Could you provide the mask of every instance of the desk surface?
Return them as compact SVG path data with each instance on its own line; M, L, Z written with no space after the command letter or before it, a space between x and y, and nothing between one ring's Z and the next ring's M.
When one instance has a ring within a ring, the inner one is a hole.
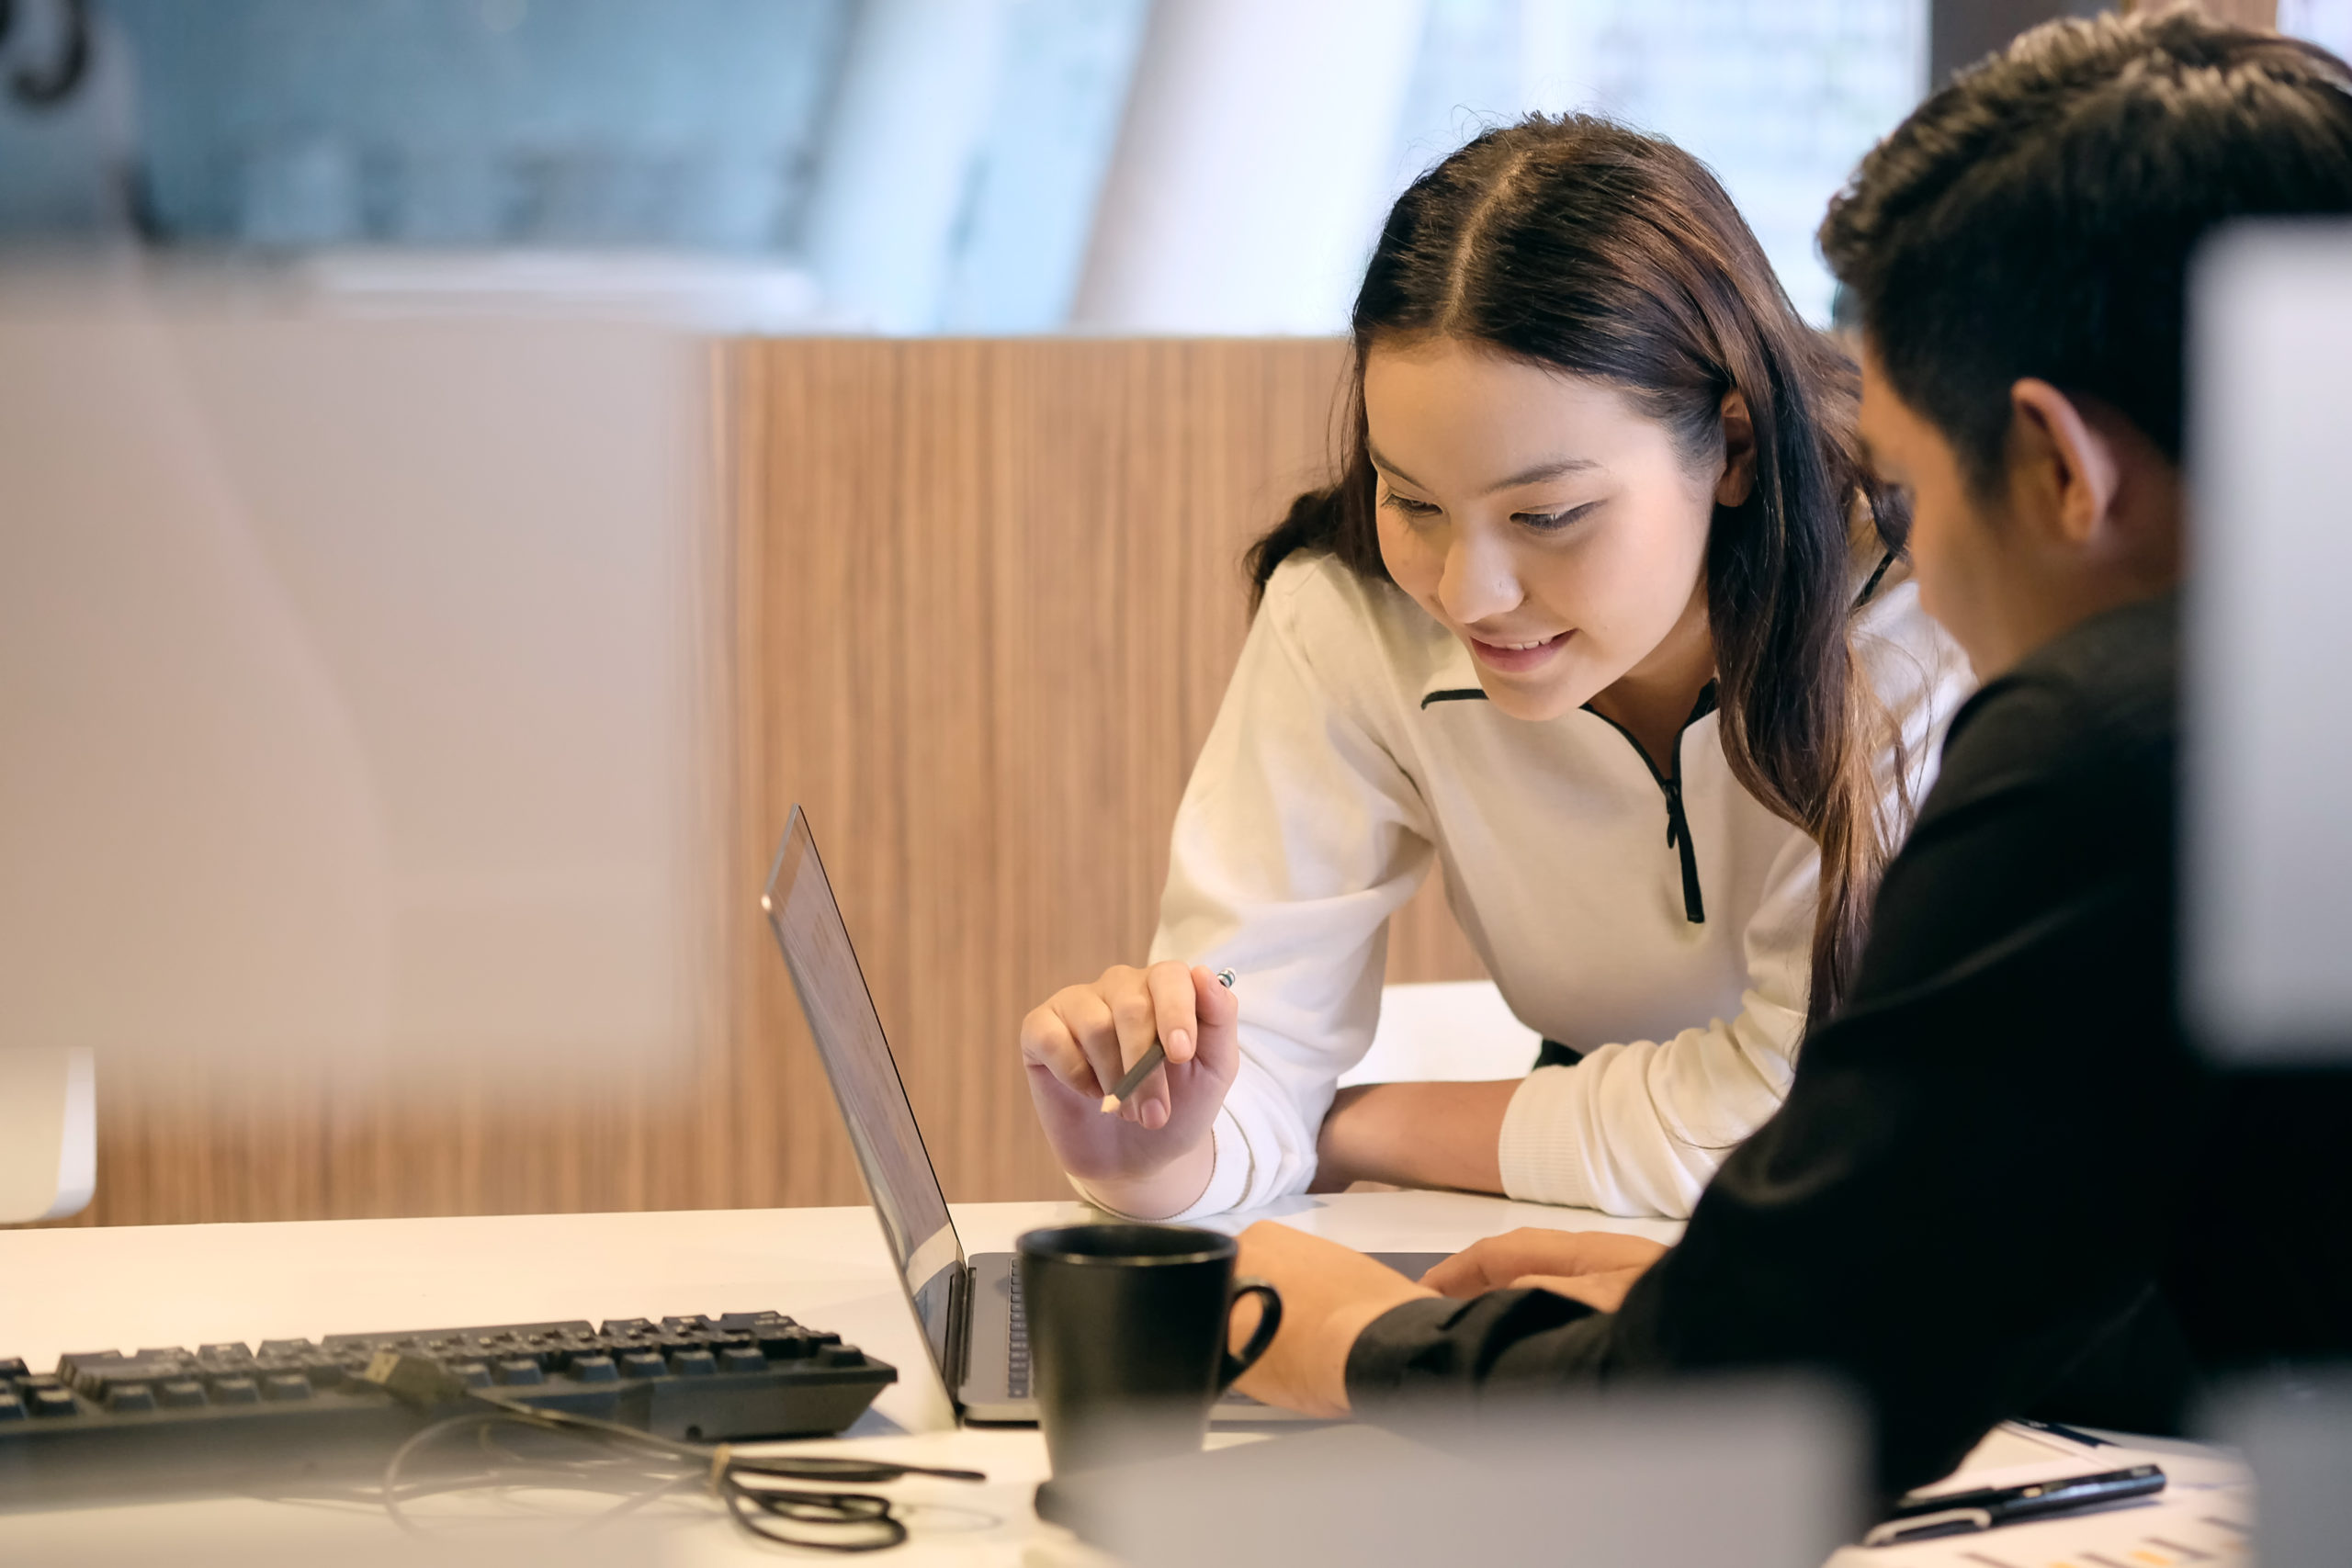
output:
M990 1484L921 1492L965 1507L932 1529L918 1517L915 1556L925 1562L1018 1562L1036 1534L1028 1497L1046 1466L1035 1431L957 1431L866 1207L8 1231L0 1239L0 1351L43 1368L67 1351L572 1318L611 1318L774 1308L846 1337L900 1371L846 1440L859 1449L987 1470ZM391 1533L379 1511L225 1499L85 1511L0 1514L0 1558L12 1562L88 1560L99 1539L119 1539L126 1552L199 1540L281 1539L291 1551ZM1229 1220L1227 1228L1268 1216L1366 1250L1446 1251L1513 1226L1618 1230L1671 1241L1680 1225L1446 1193L1396 1191L1304 1199ZM1076 1201L958 1205L955 1218L968 1253L1008 1249L1021 1232L1091 1214ZM683 1505L662 1540L661 1562L696 1562L756 1551L708 1507Z

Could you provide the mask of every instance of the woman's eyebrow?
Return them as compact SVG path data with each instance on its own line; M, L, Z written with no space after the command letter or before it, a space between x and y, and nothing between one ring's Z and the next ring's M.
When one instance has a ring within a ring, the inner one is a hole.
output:
M1377 448L1367 442L1367 456L1374 466L1391 477L1417 489L1427 489L1381 454Z
M1592 470L1603 466L1595 460L1577 457L1566 457L1537 464L1491 484L1484 493L1489 494L1560 477L1569 473ZM1417 489L1427 489L1389 460L1375 448L1367 445L1367 454L1374 465L1395 479Z
M1488 488L1488 494L1526 485L1537 483L1570 473L1592 470L1602 466L1593 459L1566 457L1535 465L1500 480Z

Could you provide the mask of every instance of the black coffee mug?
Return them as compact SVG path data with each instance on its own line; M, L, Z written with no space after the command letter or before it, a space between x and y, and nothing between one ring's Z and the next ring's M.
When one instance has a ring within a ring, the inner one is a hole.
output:
M1263 1355L1280 1327L1281 1301L1273 1287L1261 1280L1234 1278L1238 1246L1233 1237L1201 1228L1110 1223L1031 1231L1018 1240L1018 1266L1035 1398L1055 1474L1200 1450L1216 1398ZM1259 1296L1263 1313L1238 1356L1227 1350L1231 1307L1242 1295Z

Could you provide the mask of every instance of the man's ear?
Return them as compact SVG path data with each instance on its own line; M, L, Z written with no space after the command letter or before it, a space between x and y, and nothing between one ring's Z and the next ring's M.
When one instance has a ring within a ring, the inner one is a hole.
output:
M1756 442L1752 418L1742 393L1736 389L1725 393L1719 409L1724 446L1725 467L1715 489L1714 500L1719 506L1736 506L1747 500L1754 485L1756 464Z
M2062 543L2078 549L2092 543L2109 519L2121 479L2121 465L2112 446L2067 396L2047 381L2025 378L2011 386L2012 417L2007 453L2010 508Z

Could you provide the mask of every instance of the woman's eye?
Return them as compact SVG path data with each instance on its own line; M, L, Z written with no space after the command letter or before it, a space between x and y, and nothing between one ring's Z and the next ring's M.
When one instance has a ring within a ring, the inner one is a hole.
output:
M1522 525L1538 532L1555 531L1566 527L1584 517L1597 507L1600 502L1594 502L1553 513L1523 513L1515 514L1514 520Z
M1391 492L1385 497L1384 503L1391 509L1406 516L1418 517L1426 517L1437 514L1441 509L1433 504Z

